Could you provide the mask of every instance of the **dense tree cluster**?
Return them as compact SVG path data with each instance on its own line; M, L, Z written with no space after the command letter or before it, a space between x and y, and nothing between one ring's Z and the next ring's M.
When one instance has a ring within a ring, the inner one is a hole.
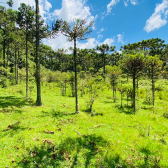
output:
M37 84L37 105L41 105L40 85L41 77L43 81L44 74L43 69L53 72L60 71L62 78L61 82L62 94L66 96L66 84L69 83L72 89L72 95L76 97L76 113L79 113L78 100L78 87L81 92L81 96L85 93L84 89L87 84L85 82L85 76L91 75L90 78L95 77L95 81L100 75L105 83L107 77L108 78L113 89L113 95L114 103L116 100L116 90L119 90L121 94L126 91L128 96L131 91L132 93L132 101L133 111L135 111L135 105L136 91L138 94L138 80L142 75L147 76L151 81L152 89L153 105L154 107L155 95L155 82L159 77L163 73L165 78L167 73L168 49L168 45L164 44L164 40L158 38L145 40L135 43L122 46L119 52L115 51L115 46L110 46L107 44L103 44L92 49L81 49L77 48L76 43L79 40L83 40L87 39L92 31L93 22L87 23L87 19L76 19L72 24L62 20L58 20L53 24L51 28L45 24L41 16L39 15L38 0L36 0L36 10L32 7L23 3L21 3L17 11L12 10L11 8L7 9L3 6L0 6L0 67L1 83L4 88L5 86L4 82L8 80L13 84L18 84L19 79L22 80L26 80L26 97L28 97L29 81L35 80ZM41 43L42 38L51 37L57 38L58 33L59 32L68 37L68 40L74 42L74 48L54 50L50 47ZM120 77L126 76L132 78L132 91L121 86L117 86ZM8 1L9 6L12 6L13 2L12 1ZM92 103L95 98L95 95L92 95ZM53 81L51 75L49 81Z

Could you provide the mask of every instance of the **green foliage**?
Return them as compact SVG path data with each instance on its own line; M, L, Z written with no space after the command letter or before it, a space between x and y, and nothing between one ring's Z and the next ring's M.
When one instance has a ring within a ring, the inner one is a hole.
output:
M103 78L102 77L98 75L99 76L92 77L89 79L86 85L87 89L87 91L89 94L89 98L87 102L87 111L92 113L93 116L94 114L93 109L93 105L95 101L95 100L98 96L101 91L103 91L104 88L102 86L103 82Z
M140 53L138 53L134 55L129 54L124 57L122 61L121 59L120 65L121 69L125 72L129 74L129 75L133 77L134 75L136 78L139 73L140 72L142 71L145 65L144 55Z

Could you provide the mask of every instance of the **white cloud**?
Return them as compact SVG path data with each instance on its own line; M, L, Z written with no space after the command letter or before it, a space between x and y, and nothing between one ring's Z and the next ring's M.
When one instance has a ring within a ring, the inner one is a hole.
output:
M95 17L91 15L90 11L90 7L85 5L85 1L83 0L62 0L62 8L54 11L52 15L54 16L52 17L57 17L61 19L65 20L69 22L72 22L73 20L78 18L79 19L83 19L87 18L88 22L91 21L95 20L97 17L96 15Z
M133 5L137 5L138 4L138 0L130 0L126 0L125 2L124 0L124 4L127 8L128 4L129 1L131 1L129 2Z
M107 6L107 14L105 16L110 14L113 6L115 6L118 2L119 4L120 0L111 0L111 1ZM128 0L124 0L124 5L127 6L128 6L128 2L131 1L129 2L133 5L137 5L138 4L138 0ZM102 18L103 20L104 16L104 14ZM113 14L114 16L114 13Z
M96 33L99 34L105 30L106 29L102 28Z
M39 5L40 15L45 19L49 17L49 11L52 7L52 5L47 1L49 0L40 0L39 3ZM25 3L26 4L34 7L35 9L35 0L13 0L14 4L12 8L14 10L18 10L18 7L19 9L21 3ZM6 3L6 0L0 0L5 3ZM4 6L8 7L7 5Z
M74 43L72 42L67 41L67 38L65 36L61 35L59 36L55 39L45 39L42 41L45 45L49 45L53 50L58 50L56 49L61 48L68 49L69 47L73 47L74 45ZM99 41L94 38L90 38L84 43L83 43L79 41L77 41L77 48L85 49L86 48L92 48L96 47L99 43Z
M114 37L112 38L108 38L102 43L100 44L108 44L109 46L113 45L111 44L115 42Z
M165 19L166 17L167 19L168 11L167 9L164 15L165 15Z
M104 38L103 37L103 35L99 34L97 38L100 39Z
M119 34L117 35L118 39L118 42L124 44L123 37L125 37L121 34Z
M167 19L166 21L167 15L168 13L166 9L168 9L168 0L163 0L161 4L156 4L155 12L152 15L146 22L146 24L144 28L145 31L149 33L150 32L156 29L158 29L163 26L167 23ZM163 17L165 18L162 18Z
M127 1L124 1L124 5L127 6L128 6L128 4L129 0L125 0Z
M131 2L131 4L136 5L138 4L138 0L130 0Z
M107 14L111 13L112 7L113 6L120 2L120 0L111 0L111 1L107 6Z
M42 42L46 45L50 46L53 50L58 50L56 49L61 48L68 49L70 47L74 47L74 43L72 42L67 41L67 38L65 36L61 35L60 35L55 39L42 39L44 40ZM115 42L114 37L113 38L109 38L105 39L102 43L99 41L101 38L90 38L84 43L80 41L77 41L77 48L83 49L87 48L90 49L94 48L99 45L106 44L111 45ZM101 35L99 36L97 37L99 37L103 36Z

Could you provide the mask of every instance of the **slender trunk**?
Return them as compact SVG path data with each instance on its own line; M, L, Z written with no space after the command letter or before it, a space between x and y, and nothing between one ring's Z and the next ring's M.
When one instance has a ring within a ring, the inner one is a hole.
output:
M28 43L27 45L28 41L28 35L26 31L26 98L28 98Z
M122 107L122 90L121 92L121 109Z
M18 84L17 77L17 61L16 48L15 49L15 80L16 84Z
M105 73L105 54L103 54L103 60L104 68L103 66L104 70L103 68L104 75Z
M116 102L114 93L115 89L114 80L113 81L113 96L114 104Z
M41 106L42 105L41 98L41 88L40 79L41 81L40 76L40 62L39 47L39 0L36 0L36 76L37 92L37 97L36 104L37 106Z
M3 40L3 67L5 68L6 67L5 64L5 54L6 46L6 42L7 41Z
M133 74L133 112L135 112L135 74Z
M6 68L8 68L8 64L9 54L9 42L8 42L7 55L7 59Z
M115 92L115 97L114 98L116 103L116 86L114 90Z
M51 57L51 71L53 71L53 57Z
M154 108L155 98L155 83L153 75L153 72L152 74L152 100L153 106Z
M79 111L78 98L78 92L77 79L77 65L76 52L76 37L74 37L74 62L75 76L75 91L76 105L76 112L78 115Z
M128 106L128 90L127 92L127 108Z
M20 58L20 53L18 49L18 53L17 64L17 84L18 82L18 73L19 65L18 61Z
M65 96L66 94L66 85L67 81L65 79Z
M139 88L138 81L139 83L138 78L137 76L137 96L139 96L138 90Z

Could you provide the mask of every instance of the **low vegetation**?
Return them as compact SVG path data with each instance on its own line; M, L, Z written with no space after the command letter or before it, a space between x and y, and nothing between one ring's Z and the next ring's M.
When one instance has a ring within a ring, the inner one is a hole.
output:
M43 106L37 108L34 103L36 98L35 83L31 83L32 89L29 99L23 98L26 96L24 90L25 84L13 85L8 88L1 88L0 107L0 145L1 167L81 167L158 167L168 167L167 145L168 139L168 126L167 122L168 116L167 106L168 102L167 88L168 83L163 79L156 81L156 104L154 113L153 114L152 97L148 98L146 80L142 79L139 82L139 92L137 104L137 112L133 113L130 98L127 106L127 95L125 91L123 94L123 104L121 109L120 102L120 93L117 89L116 100L114 104L112 86L107 84L111 82L106 79L106 84L102 85L103 92L97 92L95 97L92 111L88 110L88 102L93 95L91 95L90 88L86 86L84 95L79 96L79 101L80 113L75 115L75 100L72 96L71 85L67 83L67 94L63 96L59 82L43 82L42 93ZM127 85L127 79L123 77L123 85ZM91 86L91 80L89 86Z

